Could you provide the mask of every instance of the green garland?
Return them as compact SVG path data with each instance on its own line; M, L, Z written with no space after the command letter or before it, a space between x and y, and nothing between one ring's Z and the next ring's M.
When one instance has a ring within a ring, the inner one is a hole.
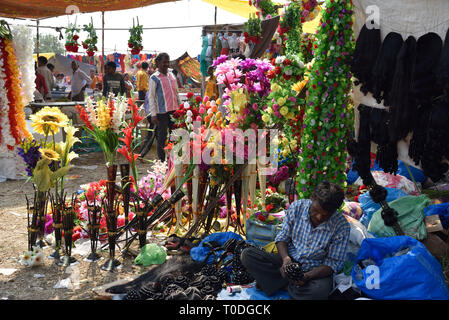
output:
M308 198L316 185L324 180L331 181L340 185L345 185L346 176L345 172L346 148L345 138L347 131L351 130L353 121L352 108L349 94L351 87L351 75L349 65L349 58L352 53L354 46L352 23L353 6L351 0L326 0L326 4L317 36L317 47L314 53L315 60L311 68L307 95L305 116L301 138L301 150L299 161L297 184L298 193L300 198Z

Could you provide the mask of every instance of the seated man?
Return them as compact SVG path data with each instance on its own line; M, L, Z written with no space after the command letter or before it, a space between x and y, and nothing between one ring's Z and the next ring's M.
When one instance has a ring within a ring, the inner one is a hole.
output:
M241 255L241 260L243 264L257 281L257 285L269 296L288 285L288 290L291 297L296 300L304 299L315 300L327 299L333 285L333 273L339 272L343 267L350 230L350 225L342 214L336 211L344 201L344 192L338 185L327 182L321 182L314 190L310 200L305 199L296 201L290 205L285 216L281 232L275 238L278 254L268 253L257 248L246 248ZM304 275L303 280L289 281L285 272L286 266L293 262L300 263Z

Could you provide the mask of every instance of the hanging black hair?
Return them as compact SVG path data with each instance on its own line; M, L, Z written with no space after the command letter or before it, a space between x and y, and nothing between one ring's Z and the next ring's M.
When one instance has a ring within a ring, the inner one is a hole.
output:
M449 165L447 163L443 163L443 158L449 159L449 134L447 128L449 121L449 103L444 99L439 99L432 105L432 110L430 114L427 131L427 137L421 161L421 165L424 172L434 182L439 181L449 169Z
M440 60L442 49L442 41L439 35L432 32L433 33L428 33L420 37L417 42L416 49L416 56L413 76L411 86L411 94L418 104L431 102L433 98L442 94L441 86L438 85L437 80L437 71Z
M437 78L438 82L441 87L445 92L446 98L449 99L449 28L446 34L439 65L437 72Z
M409 36L402 46L397 57L395 70L391 90L389 94L390 104L389 135L392 142L397 141L406 137L409 131L409 122L403 119L408 119L413 113L414 108L412 99L409 96L412 78L416 53L416 40L413 36Z
M351 66L351 71L357 79L354 83L356 85L362 84L360 89L365 95L370 91L372 91L372 70L375 64L381 45L381 40L380 29L374 28L368 29L365 24L364 24L356 41L356 45L353 54L350 64Z
M391 89L396 63L396 58L404 42L402 36L395 32L390 32L385 38L383 42L378 56L372 72L372 80L373 84L372 89L373 96L379 104L384 100L384 105L389 107L390 103L389 96L388 96Z

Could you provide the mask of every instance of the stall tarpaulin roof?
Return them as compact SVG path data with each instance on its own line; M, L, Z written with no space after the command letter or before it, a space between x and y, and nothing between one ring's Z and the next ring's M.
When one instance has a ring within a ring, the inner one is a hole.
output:
M84 13L102 11L109 11L131 9L166 2L173 2L177 0L68 0L10 0L2 0L0 7L0 16L10 18L43 18L54 17L74 13Z

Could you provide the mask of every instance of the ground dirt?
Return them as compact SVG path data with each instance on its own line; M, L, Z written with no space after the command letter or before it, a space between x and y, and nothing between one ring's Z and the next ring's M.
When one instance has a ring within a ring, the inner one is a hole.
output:
M118 251L116 255L122 266L118 273L111 273L100 269L108 257L107 250L102 253L104 259L94 263L87 262L79 255L73 255L79 262L77 266L80 272L80 289L57 289L53 288L58 281L68 278L69 274L65 273L67 268L57 266L54 261L47 257L55 250L49 246L44 248L45 259L44 265L31 268L20 265L19 260L20 255L27 249L27 215L25 195L32 198L33 192L32 183L25 183L25 180L9 180L0 184L0 269L7 268L18 269L13 274L6 276L0 272L0 299L17 300L87 300L95 298L92 289L105 284L132 276L144 272L149 269L134 265L132 257L125 258ZM70 170L65 187L69 194L78 190L80 185L106 178L106 171L102 152L84 154L71 163L76 166ZM145 174L151 168L151 164L147 162L143 163L138 162L139 177ZM155 145L146 156L145 160L152 160L156 158L156 150ZM79 166L96 166L95 170L77 167ZM44 277L35 277L36 274L44 275Z

